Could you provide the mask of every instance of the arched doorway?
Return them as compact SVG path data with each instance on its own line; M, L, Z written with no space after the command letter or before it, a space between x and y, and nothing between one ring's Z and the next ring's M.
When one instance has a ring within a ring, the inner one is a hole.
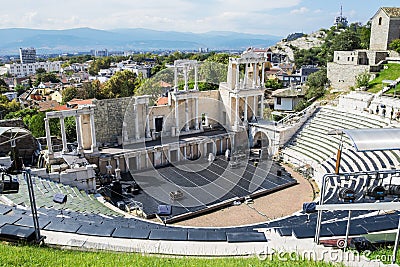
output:
M268 158L270 146L270 140L267 135L267 134L261 131L257 131L254 135L252 144L251 149L251 154L253 157L260 158Z

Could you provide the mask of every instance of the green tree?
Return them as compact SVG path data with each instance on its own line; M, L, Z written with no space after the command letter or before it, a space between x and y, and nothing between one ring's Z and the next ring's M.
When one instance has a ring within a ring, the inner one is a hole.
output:
M0 87L8 87L8 84L3 80L5 79L0 78Z
M97 75L101 68L102 69L108 69L110 66L112 61L110 57L106 57L102 58L94 59L88 70L90 75Z
M322 69L318 71L313 73L308 76L306 84L308 87L306 91L306 99L315 99L323 96L326 92L325 87L326 83L328 82L326 69Z
M360 38L356 32L348 30L346 30L335 37L333 41L332 48L333 51L350 51L361 48L361 42Z
M9 87L7 83L2 79L0 77L0 93L3 93L9 91Z
M208 61L207 61L200 65L198 73L199 77L199 80L210 84L214 84L218 85L222 82L226 81L227 73L227 65L219 63Z
M204 61L214 62L227 65L229 63L229 59L230 55L226 53L213 53L215 54L210 54L210 56Z
M364 87L368 88L369 84L369 83L371 76L369 72L366 71L356 76L356 87L359 88Z
M268 79L265 83L265 87L267 88L278 89L283 88L283 85L279 80L275 79Z
M69 142L73 142L73 141L77 140L76 131L76 124L75 117L66 117L64 123L65 123L65 127L66 137Z
M65 103L66 103L77 97L78 88L71 86L66 88L62 91L62 102Z
M143 82L143 78L140 74L139 78L136 74L129 70L123 70L125 71L118 72L114 75L106 82L104 84L101 89L101 93L100 98L113 98L133 96L135 93L136 89L140 87Z
M38 112L38 113L32 116L28 121L29 125L29 129L34 137L36 137L36 138L45 136L45 130L44 123L45 113L41 112Z
M400 53L400 39L396 39L394 40L389 44L389 48L392 50L396 51L396 52Z
M36 68L36 72L37 76L39 74L45 74L46 72L47 71L43 68L38 68L37 70Z
M61 81L57 78L56 74L52 73L37 73L36 76L36 80L34 84L35 88L36 87L42 82L44 83L48 82L57 83Z
M28 127L34 137L39 138L37 137L42 137L46 136L44 120L46 116L46 112L37 112L36 114L29 118L28 123ZM60 133L60 124L58 119L50 119L49 123L51 135L59 135Z
M16 85L14 90L17 92L18 96L19 96L26 91L26 87L20 84L19 84L17 85Z
M324 63L324 59L320 57L320 55L322 51L322 49L318 47L314 47L316 48L295 50L294 55L295 61L295 65L300 68L301 66L306 65L323 65Z

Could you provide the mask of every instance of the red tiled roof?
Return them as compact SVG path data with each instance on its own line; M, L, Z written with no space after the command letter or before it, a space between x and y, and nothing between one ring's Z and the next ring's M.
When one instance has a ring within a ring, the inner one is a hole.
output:
M54 110L57 111L69 110L72 108L68 108L66 105L62 105L62 106L55 107Z
M83 105L92 104L94 99L83 99L85 100L79 99L73 99L67 103L72 104Z
M92 104L94 99L84 99L86 100L78 99L73 99L67 103L71 106L69 107L66 105L59 106L53 110L60 111L65 110L69 110L78 108L78 106L83 105L85 105Z
M167 105L168 103L168 97L162 97L158 98L157 102L157 106L162 105Z
M60 105L57 101L53 100L48 100L50 101L39 102L39 111L41 111L54 110L60 106Z

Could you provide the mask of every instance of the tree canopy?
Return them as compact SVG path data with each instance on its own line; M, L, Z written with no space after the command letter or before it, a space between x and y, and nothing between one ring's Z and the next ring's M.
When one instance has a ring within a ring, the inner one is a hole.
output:
M315 47L308 49L294 49L294 53L295 63L298 68L304 65L313 65L326 66L327 62L333 61L333 55L334 51L350 51L356 49L368 49L369 45L370 31L370 24L362 25L359 23L354 23L346 28L340 29L339 30L334 27L327 30L325 28L326 36L321 47Z
M129 70L123 70L125 71L118 72L112 76L109 80L104 83L100 90L99 98L112 98L125 97L134 96L136 89L140 87L143 82L143 79L141 75L137 76L136 74Z
M389 44L389 48L399 53L400 53L400 39L396 39L394 40Z

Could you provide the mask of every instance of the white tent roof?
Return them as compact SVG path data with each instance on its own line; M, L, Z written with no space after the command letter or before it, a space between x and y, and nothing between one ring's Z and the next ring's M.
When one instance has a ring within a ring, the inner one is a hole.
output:
M400 149L400 128L370 128L366 129L346 129L338 130L348 135L357 151L368 151L385 150L389 150Z

